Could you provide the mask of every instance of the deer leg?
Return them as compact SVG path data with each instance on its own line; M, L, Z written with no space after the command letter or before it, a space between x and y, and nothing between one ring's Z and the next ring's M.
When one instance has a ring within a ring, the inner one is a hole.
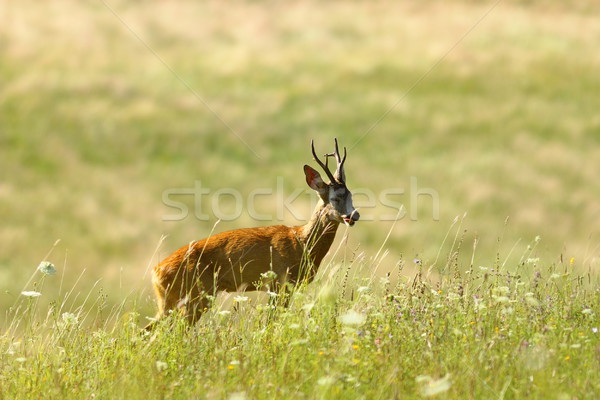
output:
M168 298L168 294L161 285L157 281L153 279L153 287L156 295L158 310L155 316L154 320L147 324L143 330L150 331L154 328L156 323L163 317L168 309L169 309L167 303Z
M207 310L211 303L207 295L214 292L212 282L209 281L209 276L206 274L200 274L194 273L188 282L191 282L190 288L185 296L184 315L191 327L199 320L203 313Z
M200 319L202 315L208 308L210 304L204 293L191 299L185 307L185 316L191 327Z

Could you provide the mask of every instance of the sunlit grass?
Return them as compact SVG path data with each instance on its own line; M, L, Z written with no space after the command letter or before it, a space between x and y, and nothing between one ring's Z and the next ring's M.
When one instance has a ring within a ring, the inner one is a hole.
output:
M375 276L347 278L345 265L326 265L325 273L317 282L296 291L288 309L246 296L234 297L235 309L226 311L218 301L192 330L176 315L159 323L152 334L139 329L144 319L134 308L104 313L101 307L85 312L83 308L63 312L60 298L54 299L48 309L38 309L36 297L22 297L12 315L13 324L0 338L0 392L3 398L19 399L42 398L236 398L258 399L285 398L420 398L438 395L442 398L592 398L600 390L597 363L600 335L597 315L600 303L597 278L573 272L574 259L563 264L549 265L525 256L517 268L505 268L492 262L483 267L455 266L436 283L423 279L427 271L394 282L391 276L382 278ZM31 284L42 292L58 277L35 274ZM98 305L102 298L88 300Z
M283 177L285 195L305 186L300 168L311 161L308 144L313 137L323 147L335 137L349 147L348 178L350 189L368 188L376 194L393 187L407 192L392 199L406 206L408 213L391 234L385 268L392 270L400 255L433 260L439 244L456 216L467 214L465 239L480 241L476 258L488 259L540 234L544 239L538 250L552 259L576 256L584 269L596 267L598 259L599 189L595 183L600 159L598 143L598 24L582 4L563 8L560 3L503 2L455 48L457 41L489 8L481 2L428 2L424 5L342 2L320 4L304 1L293 6L242 2L232 8L218 3L148 3L143 7L127 1L106 2L145 43L140 42L105 6L67 1L39 4L4 2L5 23L0 24L1 45L0 134L0 219L0 282L24 282L24 271L43 257L47 248L60 239L50 261L70 267L65 280L72 285L84 269L84 288L101 279L123 290L107 293L113 305L138 281L145 268L184 243L207 236L216 221L205 201L202 211L211 215L211 221L199 221L191 215L178 223L161 220L172 211L161 200L165 189L192 187L197 179L213 190L235 188L245 197L257 188L276 189L278 176ZM362 221L350 236L350 246L374 253L391 224L376 218L395 211L380 204L360 213L374 215L374 221ZM418 187L434 189L440 196L440 217L436 222L427 196L411 204L411 177L417 177ZM274 223L301 224L288 212L281 221L253 221L245 209L240 219L219 224L217 230ZM3 283L0 305L8 307L19 292ZM264 199L259 212L269 213L277 207L275 196ZM359 143L361 136L395 103L395 108ZM302 201L298 203L299 216L308 218L311 208ZM168 235L159 253L147 259L163 234ZM203 104L203 100L233 129L233 133ZM497 248L498 233L503 231L503 248Z

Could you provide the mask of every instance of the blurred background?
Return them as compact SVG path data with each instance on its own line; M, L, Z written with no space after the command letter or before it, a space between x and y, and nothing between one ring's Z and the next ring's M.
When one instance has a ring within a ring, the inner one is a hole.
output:
M256 212L276 216L282 197L303 191L293 204L297 214L308 218L312 210L301 166L311 164L310 139L315 139L319 155L331 151L334 137L348 147L347 178L350 190L374 193L376 202L364 195L355 195L355 204L372 217L338 233L336 262L362 257L370 261L382 245L387 254L379 263L381 271L392 270L401 259L407 264L403 273L410 275L416 259L441 274L456 251L459 268L505 266L516 269L523 263L562 264L585 271L598 269L600 253L600 30L598 1L314 1L251 1L223 2L102 0L97 2L39 1L0 1L0 308L3 314L19 297L20 291L36 289L28 281L42 259L56 263L59 275L45 279L42 299L73 287L73 305L89 294L101 294L107 306L131 297L143 313L152 313L153 302L148 268L179 247L216 231L259 225L304 223L286 210L281 220L254 220L247 211L246 199L258 188L273 192L257 197ZM200 203L176 190L195 187L197 181L212 192L233 187L244 200L240 217L216 225L213 200L223 213L235 214L234 197L205 195ZM163 195L173 189L171 200L190 209L186 218L167 220L177 209L165 203ZM404 204L406 215L395 224L380 217L397 213L390 205ZM378 199L384 192L388 207Z

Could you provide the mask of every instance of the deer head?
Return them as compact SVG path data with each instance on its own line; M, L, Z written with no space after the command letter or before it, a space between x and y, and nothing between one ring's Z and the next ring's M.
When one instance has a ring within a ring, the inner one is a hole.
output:
M329 183L324 182L318 171L307 165L303 166L307 183L312 189L316 191L323 202L325 211L329 220L351 226L359 219L360 215L354 207L352 201L352 194L346 186L346 179L344 169L344 163L346 159L346 149L344 146L344 154L343 158L340 156L337 139L335 139L335 150L333 153L325 154L325 164L320 160L316 154L313 141L311 139L311 147L314 160L322 167L330 181ZM328 161L329 157L334 157L337 165L336 171L332 174L328 166Z

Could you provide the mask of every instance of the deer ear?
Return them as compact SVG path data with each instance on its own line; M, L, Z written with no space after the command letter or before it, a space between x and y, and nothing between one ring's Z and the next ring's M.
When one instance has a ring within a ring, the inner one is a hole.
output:
M304 172L306 177L306 181L309 186L314 190L319 192L323 191L326 187L326 185L321 178L320 174L314 169L308 165L304 165Z

